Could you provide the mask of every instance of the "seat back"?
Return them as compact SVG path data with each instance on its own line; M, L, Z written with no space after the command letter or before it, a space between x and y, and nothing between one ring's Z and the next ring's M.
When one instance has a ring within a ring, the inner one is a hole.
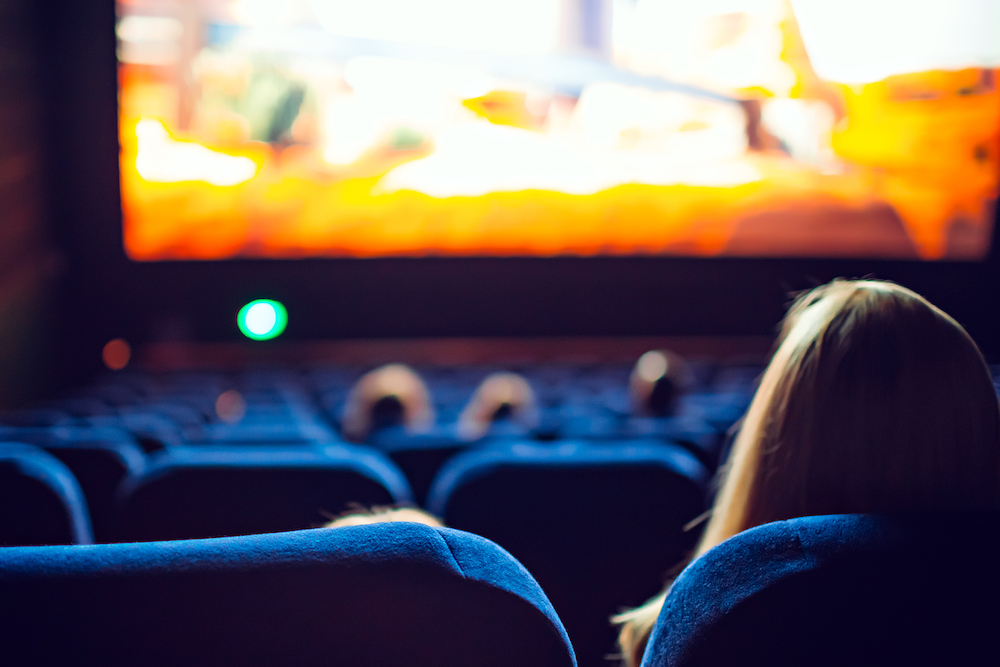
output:
M22 443L2 442L0 446L0 546L52 544L89 544L94 541L86 502L78 483L69 470L55 458L34 446Z
M626 606L640 604L661 590L666 572L680 561L693 545L696 534L684 532L683 527L703 511L705 470L691 454L676 446L635 442L601 446L575 443L547 445L500 444L460 454L445 465L429 493L427 508L450 526L476 533L500 544L523 563L546 591L567 627L581 665L607 667L606 655L615 651L615 632L607 618Z
M110 541L115 539L113 526L116 494L119 486L126 477L140 474L145 466L145 455L133 436L122 429L109 427L69 426L62 425L50 427L0 427L0 438L29 443L47 451L68 467L78 481L87 501L96 541Z
M365 447L333 445L323 448L246 446L242 447L173 447L152 458L142 473L126 479L119 490L119 517L117 533L121 541L140 541L228 536L319 527L354 503L370 506L412 502L412 495L403 474L386 456Z
M438 472L448 460L463 451L475 446L458 438L451 430L436 429L429 433L412 434L399 427L385 429L375 432L368 440L368 445L386 454L404 473L412 488L415 502L419 505L425 505L428 491Z
M724 665L849 665L992 664L1000 662L1000 649L994 640L1000 623L1000 513L937 516L830 515L776 522L745 531L715 547L691 564L673 584L644 656L642 667Z
M384 666L571 667L576 664L564 628L541 589L520 564L492 542L464 532L410 523L380 524L206 540L0 550L0 627L4 627L4 657L33 664L254 665L347 665Z

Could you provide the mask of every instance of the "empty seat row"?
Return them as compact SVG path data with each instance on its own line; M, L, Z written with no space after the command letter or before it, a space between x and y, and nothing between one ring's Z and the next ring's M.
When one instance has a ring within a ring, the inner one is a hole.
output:
M325 444L342 440L335 427L311 418L293 419L287 415L243 415L231 422L212 417L195 424L183 424L174 412L161 404L140 409L118 410L114 413L76 415L50 408L25 410L0 414L0 425L19 427L106 427L123 429L131 433L148 449L160 449L174 445L219 444L288 444L292 445ZM637 437L659 437L690 445L696 453L703 451L709 456L713 455L719 435L738 419L746 405L746 401L741 400L695 413L690 412L670 417L649 417L616 412L599 406L569 406L542 410L537 424L530 427L518 424L497 424L486 433L487 437L531 438L541 440L566 439L585 439L604 440ZM437 424L434 430L440 436L468 444L470 439L460 434L454 421ZM704 396L703 403L720 403L726 399Z
M120 429L60 426L47 428L35 427L0 427L0 441L28 443L43 449L64 464L78 481L89 508L95 536L98 541L114 540L114 517L116 510L116 496L118 488L125 478L141 474L146 466L147 456L131 434Z
M243 446L200 446L205 456L200 459L193 447L178 446L156 451L146 451L131 433L118 428L66 426L47 427L0 427L0 440L24 442L39 446L60 459L77 477L90 506L98 541L119 539L115 532L119 487L126 478L137 479L144 474L148 466L155 463L158 470L165 466L194 465L200 461L214 460L224 455L229 469L239 468L241 458L259 470L263 461L274 461L276 468L287 471L309 460L328 460L333 452L346 461L356 454L359 460L373 461L371 449L342 443L324 446L258 446L259 451ZM475 446L433 433L395 438L400 428L376 433L372 445L398 466L409 483L410 492L398 496L395 502L413 502L423 506L431 484L447 461L460 453L485 447L494 448L515 442L503 439L482 441ZM606 446L618 447L643 440L627 440L621 442L609 441ZM558 443L546 443L543 447L558 446ZM651 445L667 441L648 440ZM356 499L363 503L369 495ZM327 512L339 511L326 507Z
M31 433L18 428L17 435L30 437L33 443L3 443L7 450L34 454L34 466L48 466L54 476L71 479L88 517L94 516L97 541L128 541L220 536L308 528L324 524L353 503L368 505L411 504L413 497L405 477L389 459L368 447L335 444L324 448L209 447L178 447L147 458L129 441L86 439L94 433L74 433L79 439L55 437L51 432ZM9 513L42 523L37 512L19 502L13 485L9 485L10 500L2 505ZM57 538L49 543L77 541Z
M91 503L98 525L113 505L112 493L123 476L140 468L142 456L192 444L179 439L156 436L152 428L146 429L102 417L81 423L67 423L50 426L0 426L0 439L30 442L46 448L69 465L78 476ZM403 471L412 485L415 501L422 505L432 480L445 461L461 451L502 441L524 440L526 435L497 429L478 441L470 442L458 436L453 429L436 428L424 433L413 433L402 427L380 429L371 435L366 444L387 454ZM633 418L629 428L602 431L592 424L579 429L580 436L565 439L610 443L640 439L655 439L685 447L711 470L715 469L721 446L721 434L700 420L678 417L665 419ZM220 440L209 446L238 446L247 445L303 447L310 446L324 447L341 441L323 441L319 438L305 442L286 439L268 440L269 431L255 427L256 439ZM98 533L104 533L105 526L97 525ZM626 433L620 437L611 437L616 433Z
M87 503L76 479L66 466L49 454L31 445L0 442L0 545L89 544L93 542L93 535Z
M321 526L354 503L366 506L413 503L411 490L403 474L384 455L365 447L339 444L322 448L178 447L152 459L142 473L125 479L118 491L118 539L132 541L194 538L271 532Z

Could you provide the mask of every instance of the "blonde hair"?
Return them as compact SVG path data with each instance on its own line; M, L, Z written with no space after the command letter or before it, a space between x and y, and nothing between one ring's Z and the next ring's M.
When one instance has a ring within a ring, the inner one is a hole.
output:
M696 557L739 532L766 523L805 515L983 509L1000 506L1000 411L989 371L975 343L958 323L916 293L889 282L838 280L810 291L798 299L784 320L779 344L754 396L723 472L724 477L707 526L695 553ZM627 666L637 665L667 592L614 619L623 625L619 640Z
M443 527L444 525L438 518L418 508L408 507L375 506L371 508L355 507L342 514L323 527L330 528L337 528L391 522L406 522L421 523L433 527Z
M341 430L345 439L354 442L364 442L370 434L374 425L372 411L378 401L387 398L396 398L403 411L403 424L407 431L417 433L429 430L433 424L435 416L428 389L418 374L411 368L403 364L387 364L366 373L353 386L347 398L342 417Z
M458 418L457 431L461 439L470 441L485 436L497 410L504 406L510 407L514 421L529 429L536 426L539 418L536 398L530 384L519 374L508 372L500 372L489 375L480 384Z

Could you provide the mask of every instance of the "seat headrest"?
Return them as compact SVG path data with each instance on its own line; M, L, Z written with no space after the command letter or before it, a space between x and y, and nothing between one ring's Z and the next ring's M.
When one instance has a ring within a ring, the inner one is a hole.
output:
M206 446L174 447L154 457L140 474L128 476L118 488L117 540L142 541L216 537L306 529L323 525L356 502L365 506L407 503L413 499L410 486L397 466L383 454L367 447L335 444L323 448L284 446Z
M17 548L0 551L0 626L6 629L5 655L26 655L38 663L70 659L77 662L164 664L438 665L575 665L572 649L560 620L537 583L515 559L490 541L468 533L413 523L381 524L213 539L68 547Z
M904 516L842 515L807 517L763 525L736 535L696 559L673 583L655 627L642 663L643 667L711 665L853 665L969 664L989 654L995 663L1000 653L992 638L1000 624L1000 568L1000 514L994 512Z
M9 546L32 544L89 544L93 542L93 535L87 503L77 480L69 469L55 457L32 445L16 442L0 442L0 545Z
M700 486L707 483L708 475L704 468L694 456L679 447L654 440L625 440L608 444L568 441L552 445L517 441L500 443L470 450L452 458L439 472L428 495L427 507L430 512L442 515L450 497L456 490L490 474L502 472L542 470L565 471L598 470L602 475L613 476L621 470L631 471L637 468L656 468Z

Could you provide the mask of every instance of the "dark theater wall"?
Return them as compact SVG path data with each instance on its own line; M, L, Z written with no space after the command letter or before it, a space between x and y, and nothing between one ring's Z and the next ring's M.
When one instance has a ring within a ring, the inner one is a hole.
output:
M44 164L39 121L40 106L37 92L35 34L30 0L0 0L0 408L27 400L45 389L48 375L48 335L51 329L46 325L50 279L58 262L48 243L44 211Z

